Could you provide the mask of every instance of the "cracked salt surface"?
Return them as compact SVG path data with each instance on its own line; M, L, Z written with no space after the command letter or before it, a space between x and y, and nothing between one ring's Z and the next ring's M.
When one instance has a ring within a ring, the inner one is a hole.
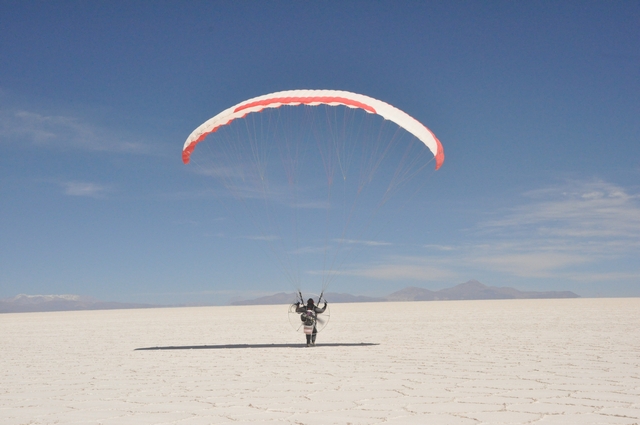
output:
M510 300L356 304L333 304L331 325L318 336L318 347L302 349L303 336L289 331L285 306L218 307L11 314L0 315L0 424L173 424L177 425L269 423L286 424L607 424L640 425L640 299L570 299L566 300Z

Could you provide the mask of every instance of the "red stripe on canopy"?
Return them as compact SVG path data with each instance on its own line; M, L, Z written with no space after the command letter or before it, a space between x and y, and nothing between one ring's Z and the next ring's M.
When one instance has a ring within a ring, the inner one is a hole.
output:
M283 104L305 104L318 103L325 104L336 103L359 108L371 113L376 113L375 109L367 104L343 97L318 96L316 97L291 97L269 98L260 100L242 105L238 107L234 111L233 113L258 106L267 106L278 103Z

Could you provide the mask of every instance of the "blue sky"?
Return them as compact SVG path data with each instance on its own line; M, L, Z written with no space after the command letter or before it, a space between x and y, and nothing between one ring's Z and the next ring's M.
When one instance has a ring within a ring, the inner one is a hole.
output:
M346 267L330 291L381 296L410 285L439 290L474 278L488 285L515 287L522 290L571 290L584 296L640 296L640 4L636 2L355 2L51 2L1 1L0 12L0 298L26 294L77 293L108 300L167 303L198 302L226 303L229 298L292 290L251 235L250 224L226 220L234 212L206 186L211 182L181 162L181 145L194 128L223 109L248 98L280 90L312 88L349 90L389 102L426 124L444 144L446 159L442 168L431 175L422 199L403 211L402 219L378 234L380 250L368 249ZM317 291L312 277L308 278L308 290Z

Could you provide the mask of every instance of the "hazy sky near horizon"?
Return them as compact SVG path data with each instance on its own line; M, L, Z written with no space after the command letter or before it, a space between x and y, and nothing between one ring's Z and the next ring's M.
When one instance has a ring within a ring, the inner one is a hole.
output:
M426 124L444 144L446 159L442 168L430 176L424 198L403 212L402 220L369 244L365 254L350 262L329 291L381 296L410 285L439 290L474 278L488 285L513 287L523 290L570 290L584 296L640 296L640 3L631 1L430 2L304 2L282 1L151 2L1 1L0 12L0 298L26 294L84 294L107 300L168 303L215 302L292 290L262 250L249 223L228 224L233 211L208 189L206 179L181 160L181 147L191 131L211 116L245 99L276 91L302 88L337 89L361 93L391 103ZM304 290L318 291L311 272Z

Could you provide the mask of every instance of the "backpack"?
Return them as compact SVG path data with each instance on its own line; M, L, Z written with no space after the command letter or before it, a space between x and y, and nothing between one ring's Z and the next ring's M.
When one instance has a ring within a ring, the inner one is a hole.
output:
M306 326L311 326L315 325L316 318L315 316L315 312L311 310L307 310L307 311L301 314L300 318L302 322L304 322L305 327Z

